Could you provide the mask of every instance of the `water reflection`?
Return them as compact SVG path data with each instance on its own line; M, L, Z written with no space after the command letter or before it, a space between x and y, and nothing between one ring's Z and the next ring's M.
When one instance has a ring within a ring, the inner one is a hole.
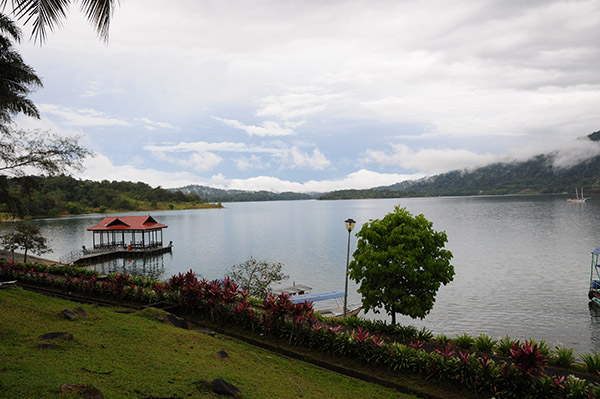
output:
M117 258L104 261L98 264L90 265L89 268L97 271L102 274L115 273L124 273L132 275L144 277L157 280L162 280L168 277L165 266L164 255L155 255L153 256L148 256L129 258Z

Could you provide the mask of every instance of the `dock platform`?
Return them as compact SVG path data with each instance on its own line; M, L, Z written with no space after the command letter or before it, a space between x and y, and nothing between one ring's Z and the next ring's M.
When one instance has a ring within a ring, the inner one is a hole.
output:
M59 262L63 264L76 264L78 265L96 263L104 260L118 258L140 257L142 256L157 255L173 251L172 250L172 245L166 246L158 246L138 248L128 248L120 246L115 247L89 250L82 250L74 251L60 258Z

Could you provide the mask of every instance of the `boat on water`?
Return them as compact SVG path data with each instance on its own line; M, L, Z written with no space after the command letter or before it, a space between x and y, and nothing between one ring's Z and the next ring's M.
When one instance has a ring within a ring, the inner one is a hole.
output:
M576 194L576 198L568 198L567 201L574 203L585 203L585 201L589 198L585 198L583 192L583 188L582 186L581 193L581 197L580 195L577 188L575 188Z
M343 305L344 291L330 291L315 293L311 293L312 289L311 287L301 284L294 283L292 286L284 287L277 287L272 289L271 292L276 295L284 293L290 296L290 301L295 304L305 302L316 302L332 300L335 302L335 306L318 309L314 308L325 317L329 317L342 318L344 313L344 306ZM347 306L346 317L356 316L359 313L362 307L361 305L352 304Z
M600 307L600 266L599 262L600 254L600 246L591 252L592 256L591 264L590 277L590 283L588 295L591 304L595 305Z
M322 316L327 317L342 318L344 315L344 307L343 303L344 293L343 291L326 291L328 292L308 293L291 296L289 300L293 303L312 302L312 303L321 301L332 300L336 301L336 306L320 309L316 309ZM346 317L356 316L361 310L361 305L356 305L352 304L347 306Z

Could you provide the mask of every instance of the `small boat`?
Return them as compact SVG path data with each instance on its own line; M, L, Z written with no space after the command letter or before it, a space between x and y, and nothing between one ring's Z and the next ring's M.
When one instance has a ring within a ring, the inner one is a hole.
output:
M293 303L312 302L331 300L336 300L337 306L323 309L316 309L322 316L327 317L342 318L344 314L343 300L338 301L345 296L343 291L326 291L328 292L310 293L292 296L289 300ZM346 317L356 316L361 310L361 305L348 305L346 313Z
M581 192L581 196L580 196L578 191L577 188L575 189L576 193L576 198L568 198L567 201L574 203L585 203L585 201L589 198L585 198L583 192L583 188L582 186Z
M590 283L588 295L591 304L595 305L600 307L600 266L599 262L600 254L600 246L591 252L592 256L590 276Z
M295 284L295 281L292 286L284 287L278 287L271 289L271 293L278 295L284 293L291 296L304 294L309 293L312 289L311 287L301 284Z

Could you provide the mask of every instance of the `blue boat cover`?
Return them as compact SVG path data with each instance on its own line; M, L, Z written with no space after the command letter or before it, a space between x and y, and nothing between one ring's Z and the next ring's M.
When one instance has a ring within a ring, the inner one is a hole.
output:
M290 301L295 304L306 302L312 302L325 300L339 298L344 296L344 291L328 291L326 292L314 293L299 295L295 295L290 297Z
M591 252L593 253L591 254L598 255L600 254L600 247L597 248Z

